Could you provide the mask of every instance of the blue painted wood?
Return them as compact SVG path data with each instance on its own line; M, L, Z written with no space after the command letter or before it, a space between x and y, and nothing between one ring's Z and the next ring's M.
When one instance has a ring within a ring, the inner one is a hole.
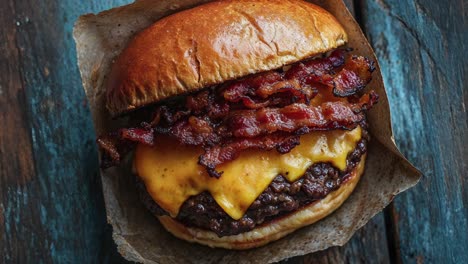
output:
M72 24L81 13L100 11L121 4L126 1L107 1L82 3L74 1L47 1L31 10L31 1L24 0L15 2L10 1L7 9L2 13L11 41L3 49L17 52L4 58L12 63L6 68L16 71L15 80L2 82L8 89L8 102L20 97L25 101L16 104L14 109L2 107L2 113L11 112L5 117L13 117L13 113L22 115L24 119L22 134L17 136L26 143L20 155L28 160L14 166L9 165L11 158L1 156L2 167L9 171L2 170L2 179L11 179L0 187L6 194L1 196L2 208L5 208L4 223L5 236L1 240L3 262L15 262L28 263L37 261L46 263L55 262L111 263L124 262L118 254L110 236L110 229L105 223L104 210L100 190L92 125L77 71L74 44L71 38ZM302 258L295 258L292 262L327 261L331 263L338 263L347 260L357 261L382 256L382 264L388 260L383 220L381 214L356 235L347 246L328 250ZM31 173L20 172L29 179L19 186L15 171L25 170ZM13 143L16 127L0 133ZM15 153L17 147L4 141L0 144L8 147L1 153ZM15 120L8 120L8 127L16 126ZM13 81L15 89L10 88Z
M360 2L364 26L381 64L393 116L392 121L395 132L395 138L404 154L425 174L419 185L398 197L388 213L394 222L394 229L396 261L407 263L468 263L468 164L467 145L468 133L466 107L468 93L467 86L467 57L465 44L468 40L466 20L466 12L463 1L430 1L364 0Z
M1 166L0 207L1 212L0 225L0 263L96 263L105 260L116 260L115 250L110 253L103 250L103 245L112 245L110 234L106 228L104 207L98 173L97 154L94 142L95 136L76 64L75 48L72 36L72 26L78 15L87 12L94 12L130 1L97 1L93 3L77 1L57 1L5 0L1 2L0 54L1 62L0 85L1 103L0 162Z
M124 262L117 252L110 236L110 227L106 224L100 184L93 128L77 69L74 43L71 35L73 23L81 13L96 12L127 3L132 0L108 0L92 1L52 0L43 1L23 0L0 0L0 103L0 263L111 263ZM451 2L428 0L424 2L387 0L359 0L356 10L381 62L391 104L396 137L403 152L425 172L426 176L418 187L399 197L386 214L386 223L382 214L373 219L345 246L293 259L289 263L320 263L399 262L468 263L467 251L468 235L467 155L463 140L468 139L465 104L467 100L466 81L467 66L462 43L468 42L463 31L463 5L461 0ZM393 244L387 245L386 241L394 237ZM387 238L385 224L393 228L389 229Z

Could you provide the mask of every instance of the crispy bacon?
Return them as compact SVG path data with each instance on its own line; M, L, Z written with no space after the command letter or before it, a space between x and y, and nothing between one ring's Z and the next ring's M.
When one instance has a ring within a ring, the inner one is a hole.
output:
M234 82L228 85L227 86L224 91L223 94L224 99L230 102L239 102L243 98L247 96L254 96L258 88L262 86L266 86L274 84L282 80L283 79L282 74L274 71L263 73L255 76L247 78L241 81Z
M102 152L102 167L117 165L126 153L132 150L137 143L153 145L155 136L162 134L171 136L183 144L203 147L206 152L199 157L199 164L204 165L211 176L218 177L222 174L214 169L219 165L237 158L241 151L252 148L267 150L275 149L281 153L287 153L298 144L300 135L316 130L352 129L365 119L365 111L369 110L378 100L378 95L372 91L364 96L359 93L371 80L371 74L374 69L373 63L364 57L353 56L345 60L346 50L336 50L326 57L303 61L281 69L258 74L217 86L207 88L199 92L162 103L151 110L146 109L145 115L137 116L138 120L148 120L148 123L141 123L140 127L122 129L99 138L97 142ZM311 104L312 99L320 92L323 96ZM342 97L341 99L325 100L331 97Z
M101 151L101 168L107 168L118 165L122 158L122 153L123 155L127 154L122 151L122 147L124 142L117 137L110 134L108 135L102 136L97 139L98 146Z
M119 130L119 138L130 141L138 143L142 143L148 145L154 145L154 130L150 127L144 127L142 128L124 128Z
M187 145L202 146L209 146L214 145L220 142L220 136L215 133L209 122L192 116L187 120L181 121L171 127L169 131L162 132L176 138L180 142Z
M237 139L225 144L212 147L206 149L204 154L199 157L199 164L205 167L210 176L219 178L223 172L217 172L215 167L228 161L232 161L238 157L241 151L253 148L265 150L270 150L275 149L279 152L284 154L290 151L299 144L299 136L295 135L281 134L273 134L255 138L247 138Z
M302 84L310 84L317 83L322 84L327 83L332 80L333 70L343 65L345 61L345 50L339 49L332 52L329 56L324 58L311 60L293 65L285 74L286 79L295 79L299 80Z
M267 98L273 95L277 95L281 93L288 93L288 95L293 102L303 102L309 104L310 99L311 99L317 94L317 90L307 87L302 86L297 80L284 80L271 85L263 85L259 87L256 91L256 95L262 98Z
M230 107L228 103L217 98L218 97L212 89L202 91L195 95L187 96L186 103L186 108L190 111L192 115L201 115L206 114L210 118L216 119L221 118L225 116L229 113Z
M102 168L107 168L119 164L124 156L130 151L136 143L142 143L148 145L154 145L154 130L150 127L146 126L141 128L127 128L119 129L117 133L111 133L107 135L99 137L97 140L98 145L102 152L101 162Z
M361 90L371 81L372 77L372 73L375 69L373 63L366 58L359 56L352 56L352 58L346 62L344 67L333 79L333 95L340 97L346 97L354 94Z
M333 92L335 96L344 97L352 95L359 91L369 83L371 79L371 74L374 69L373 63L366 58L359 56L352 56L345 64L345 50L334 50L327 58L315 59L293 65L290 69L283 73L272 71L248 78L228 85L223 94L225 100L232 102L242 102L246 108L257 109L264 107L273 105L271 100L258 100L267 98L279 93L289 93L290 103L301 101L306 103L316 95L317 91L316 87L328 87L333 88ZM342 67L337 74L334 72Z
M250 109L258 109L270 105L270 101L268 100L261 101L259 100L255 100L247 96L243 96L241 99L241 101L245 107L249 108Z
M168 106L164 105L163 106L157 107L155 111L155 114L151 123L150 124L152 127L165 126L163 125L170 126L185 118L189 115L190 115L190 111L186 110L174 109Z
M373 90L372 89L369 93L365 94L359 98L357 106L358 105L359 105L361 111L365 111L369 110L377 103L379 99L379 95Z
M101 151L101 168L108 168L119 164L122 159L127 153L131 151L135 143L140 143L152 146L154 145L154 130L145 123L141 125L144 127L134 128L122 128L117 131L117 133L111 133L107 135L99 137L97 140L98 146Z
M241 82L237 82L227 86L223 94L225 100L235 103L242 102L245 107L251 109L258 109L264 107L281 104L282 103L288 104L299 101L308 103L311 98L316 95L316 90L311 89L303 86L295 79L288 80L284 78L284 74L275 71L272 71L245 79ZM287 95L281 96L284 92Z
M375 70L374 63L362 56L353 56L345 62L345 54L343 50L335 50L329 57L310 61L294 65L286 74L286 78L300 80L303 85L306 84L314 86L321 85L327 86L333 88L333 95L340 97L346 97L355 94L361 90L371 81L372 73ZM338 69L343 66L341 70L335 74L334 71Z
M307 127L311 130L351 129L366 117L361 113L359 105L338 101L336 102L326 102L319 106L308 106L304 104L295 103L282 108L264 108L257 110L245 110L235 113L228 121L229 127L235 137L245 137L250 138L279 131L288 132L293 132L303 127Z

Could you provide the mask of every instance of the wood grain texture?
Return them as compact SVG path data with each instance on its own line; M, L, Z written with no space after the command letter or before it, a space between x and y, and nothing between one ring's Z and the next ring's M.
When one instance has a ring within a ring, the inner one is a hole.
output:
M467 97L467 63L466 48L467 38L466 11L463 1L429 1L365 0L360 2L364 26L381 64L393 116L392 120L396 140L401 150L425 175L417 187L397 197L393 207L389 212L389 216L394 221L395 247L397 255L396 262L411 263L468 263L468 235L467 142L468 136L466 107Z
M25 185L35 176L35 168L32 156L32 147L31 136L29 128L30 119L23 110L27 99L24 92L24 88L19 67L20 55L20 51L16 42L17 29L13 22L14 18L13 8L10 4L0 9L0 23L3 25L11 25L0 30L0 121L2 128L0 131L0 249L2 253L4 263L10 258L11 254L17 254L19 249L15 246L21 241L21 237L13 230L20 224L18 214L12 211L12 208L5 203L13 194L16 199L12 202L16 208L21 207L25 197L23 199L23 192L27 192ZM20 223L26 225L33 226L37 223L36 219L32 218ZM37 233L43 232L43 230L38 228ZM11 221L14 219L18 219L18 221Z
M110 228L106 223L98 170L95 136L76 65L75 47L71 34L73 23L80 14L99 11L131 2L127 0L76 1L72 0L0 0L0 121L2 125L0 131L0 263L126 263L118 254L111 238ZM385 214L380 214L364 227L343 247L337 247L303 257L293 258L283 263L422 263L468 263L468 227L467 152L464 142L468 140L466 106L468 97L466 87L467 65L464 45L467 41L465 11L462 0L437 1L357 0L353 6L380 60L392 108L395 137L403 153L425 173L425 177L417 187L399 196Z
M123 2L108 1L105 5L81 4L76 1L59 1L3 0L0 16L1 24L0 61L0 120L2 127L0 134L0 162L1 166L0 205L1 214L0 223L0 263L94 263L113 258L115 254L103 251L103 245L111 245L110 233L106 231L105 214L101 191L93 129L76 65L74 42L71 35L73 23L81 13L104 9Z

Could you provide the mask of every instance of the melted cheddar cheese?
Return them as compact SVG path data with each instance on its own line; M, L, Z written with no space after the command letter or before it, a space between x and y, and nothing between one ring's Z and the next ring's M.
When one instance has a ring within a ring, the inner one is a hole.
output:
M290 152L286 154L280 154L276 151L246 150L235 160L219 166L216 170L224 172L219 179L209 177L203 167L197 164L199 155L203 153L202 148L182 145L170 139L158 139L155 146L151 147L141 144L137 148L135 155L134 164L136 171L145 184L148 192L157 203L173 217L176 217L181 206L190 196L196 195L207 190L228 215L237 220L241 218L252 203L268 186L278 174L282 174L291 182L299 179L310 165L320 162L329 162L340 170L345 170L347 156L355 147L361 136L361 127L357 128L351 131L340 131L314 132L301 136L301 143Z

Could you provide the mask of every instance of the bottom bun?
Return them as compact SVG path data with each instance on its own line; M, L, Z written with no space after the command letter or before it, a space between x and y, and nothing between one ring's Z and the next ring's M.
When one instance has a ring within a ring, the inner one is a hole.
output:
M258 247L279 239L300 228L314 223L330 214L339 207L349 196L353 191L359 180L364 170L365 159L365 155L363 155L360 162L350 174L345 182L336 190L328 194L325 198L310 204L294 212L270 221L257 227L250 231L236 235L219 237L216 233L206 230L192 227L188 227L168 216L159 216L158 218L164 227L175 236L186 241L199 243L207 246L241 250Z

